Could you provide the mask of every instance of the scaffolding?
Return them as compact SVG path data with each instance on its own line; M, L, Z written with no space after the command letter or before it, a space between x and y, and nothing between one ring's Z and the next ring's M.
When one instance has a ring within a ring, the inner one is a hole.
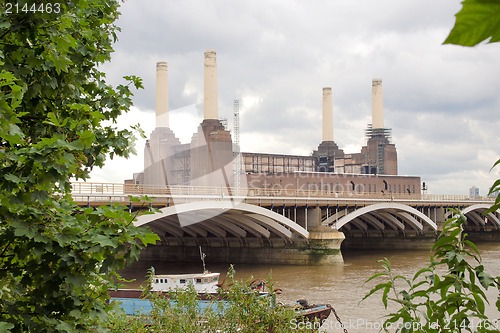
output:
M372 128L372 124L368 124L366 131L365 129L365 134L368 139L373 138L385 138L389 141L387 142L390 143L390 141L392 133L392 129L388 128Z

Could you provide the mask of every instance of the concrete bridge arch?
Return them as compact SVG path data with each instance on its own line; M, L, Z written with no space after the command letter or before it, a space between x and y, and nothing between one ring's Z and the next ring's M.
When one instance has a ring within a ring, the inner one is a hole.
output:
M324 220L321 224L330 226L334 229L338 230L343 227L350 228L351 223L360 229L367 230L369 225L382 234L387 227L393 230L398 231L404 231L406 224L418 233L423 233L424 229L430 228L435 231L437 230L437 225L431 218L414 208L403 204L391 202L386 202L365 206L348 213L341 217L333 215Z
M161 213L142 215L133 223L137 226L147 226L160 235L168 234L170 238L175 237L179 239L192 238L217 238L223 242L235 240L244 243L249 238L265 241L272 244L276 242L286 243L295 238L307 239L310 233L298 224L282 215L265 208L254 205L226 200L204 200L173 205L159 209Z
M498 229L500 228L500 220L494 212L492 212L485 214L485 212L492 206L487 204L474 204L463 209L462 212L467 218L471 222L476 225L484 226L490 221L492 222L487 224L493 225L493 228Z

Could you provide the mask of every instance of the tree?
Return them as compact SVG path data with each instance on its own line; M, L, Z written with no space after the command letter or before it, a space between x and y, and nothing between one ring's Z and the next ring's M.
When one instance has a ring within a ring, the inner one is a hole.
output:
M106 83L104 74L97 69L99 65L109 60L118 29L113 22L117 19L119 3L114 0L75 0L32 2L21 0L14 2L0 1L0 149L0 331L88 331L104 321L109 306L105 303L108 289L120 282L121 278L116 272L132 260L138 259L140 250L157 239L149 230L133 227L133 216L120 205L94 208L79 208L71 197L71 179L87 179L92 168L102 166L107 155L128 157L133 151L133 134L131 130L117 130L113 125L120 114L129 110L132 103L130 86L142 88L141 79L131 76L125 78L129 83L114 88Z

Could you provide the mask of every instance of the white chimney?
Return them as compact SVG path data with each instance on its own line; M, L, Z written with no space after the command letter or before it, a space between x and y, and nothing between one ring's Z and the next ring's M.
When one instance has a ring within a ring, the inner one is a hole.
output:
M213 50L208 50L205 52L204 65L204 119L218 119L218 105L217 82L216 52Z
M157 62L156 67L156 127L169 127L168 102L168 69L167 62Z
M375 129L380 128L384 128L383 102L383 98L382 79L373 79L372 82L372 128Z
M332 89L328 87L323 89L323 127L322 134L323 136L322 141L334 141L333 126L333 117L332 94Z

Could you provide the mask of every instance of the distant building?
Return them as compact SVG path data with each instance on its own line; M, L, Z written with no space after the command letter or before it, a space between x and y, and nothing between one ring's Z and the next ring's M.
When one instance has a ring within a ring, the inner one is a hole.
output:
M469 190L469 196L474 197L478 197L479 195L479 188L478 188L474 186L472 186Z

